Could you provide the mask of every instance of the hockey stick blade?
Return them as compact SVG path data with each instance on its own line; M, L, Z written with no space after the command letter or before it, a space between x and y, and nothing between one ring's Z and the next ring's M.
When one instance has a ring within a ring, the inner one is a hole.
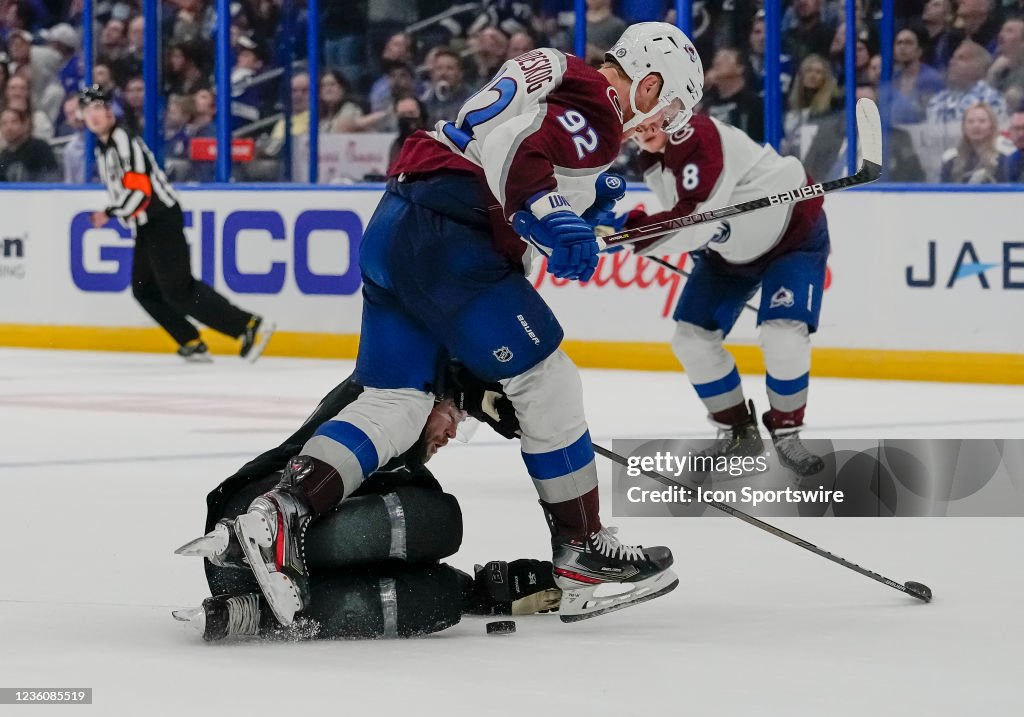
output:
M815 554L913 597L928 604L932 598L932 590L922 583L910 581L905 584L897 582L822 549L813 544L729 505L715 500L706 499L701 501L705 504ZM685 484L671 479L659 473L630 465L626 458L595 443L593 447L595 452L623 466L638 469L641 474L666 486L681 487L691 499L697 496L696 491Z
M826 182L808 185L784 192L720 208L669 219L605 236L601 239L602 249L635 243L640 241L662 237L684 228L728 218L769 207L800 202L833 192L871 183L880 179L882 171L881 126L877 106L870 99L862 98L857 105L857 132L863 160L857 173Z

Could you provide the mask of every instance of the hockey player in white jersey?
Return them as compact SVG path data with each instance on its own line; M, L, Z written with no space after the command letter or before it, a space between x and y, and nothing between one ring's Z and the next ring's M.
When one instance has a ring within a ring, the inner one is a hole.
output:
M676 325L672 347L720 435L711 452L716 455L758 454L764 450L752 404L746 402L734 358L722 345L747 301L761 288L757 321L765 365L770 410L761 417L773 440L781 463L803 477L819 472L823 466L821 458L808 450L799 437L807 401L811 352L810 334L817 330L830 241L821 198L769 208L714 224L696 226L665 237L635 244L634 252L651 255L668 252L690 252L694 267L673 315ZM740 130L706 116L697 115L683 128L665 133L655 118L640 125L635 138L642 150L639 158L646 183L667 210L651 216L637 210L615 217L605 216L599 221L617 230L738 203L801 187L811 181L798 159L781 157L769 146L756 143Z
M564 332L525 274L533 253L547 254L547 270L558 277L587 280L596 267L599 248L590 219L624 190L621 179L603 174L638 124L656 114L670 133L685 125L702 94L703 72L695 48L679 29L663 23L643 23L628 28L599 69L552 49L537 49L504 63L497 76L464 105L457 118L409 138L394 165L387 190L365 232L361 248L364 308L355 379L367 389L307 442L276 489L256 499L234 526L249 562L277 619L286 625L303 607L303 537L308 524L343 501L366 477L415 442L434 403L436 366L446 355L458 360L481 379L500 382L514 407L521 429L521 453L551 528L555 578L563 593L560 616L567 622L626 607L665 594L677 585L669 549L624 545L600 520L595 460L583 408L581 383L575 366L559 348ZM600 596L597 590L608 583L618 583L614 595Z

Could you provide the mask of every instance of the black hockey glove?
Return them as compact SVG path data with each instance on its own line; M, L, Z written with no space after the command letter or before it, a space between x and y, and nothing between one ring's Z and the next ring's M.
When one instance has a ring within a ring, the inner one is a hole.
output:
M466 412L470 416L490 426L501 435L509 439L519 437L520 428L513 405L504 393L500 383L490 383L478 378L462 365L453 361L447 369L445 395L453 400L457 408Z

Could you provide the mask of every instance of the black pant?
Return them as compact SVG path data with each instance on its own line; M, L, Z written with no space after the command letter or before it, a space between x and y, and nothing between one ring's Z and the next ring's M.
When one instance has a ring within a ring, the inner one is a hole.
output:
M197 330L187 318L188 316L226 335L237 338L243 333L252 315L236 307L204 282L196 280L191 273L189 251L184 232L183 216L180 208L176 206L151 216L146 224L138 227L133 260L132 283L133 295L145 311L181 345L200 337Z

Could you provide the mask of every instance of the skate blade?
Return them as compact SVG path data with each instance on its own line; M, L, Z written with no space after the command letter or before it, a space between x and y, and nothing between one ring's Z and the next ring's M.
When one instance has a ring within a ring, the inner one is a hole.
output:
M302 602L297 589L290 578L279 572L271 572L264 560L260 548L269 547L272 543L270 530L265 518L257 513L247 513L235 519L234 530L251 569L272 612L279 623L283 626L289 626L294 620L295 614L302 609Z
M213 356L208 352L201 354L196 354L182 357L186 363L203 364L209 364L213 363Z
M637 584L628 592L606 597L592 597L596 587L564 590L560 611L561 622L575 622L588 619L637 605L664 595L674 590L679 585L679 579L672 570L666 570L643 582Z
M229 546L230 538L227 526L218 523L212 531L183 545L173 552L178 555L202 557L211 559L224 553Z
M276 323L272 322L264 322L260 329L260 332L257 339L249 353L246 357L246 361L253 364L263 353L266 347L273 335L276 329Z
M194 607L175 610L171 613L173 618L178 621L186 624L188 628L201 634L205 634L206 622L206 615L205 610L201 607Z

